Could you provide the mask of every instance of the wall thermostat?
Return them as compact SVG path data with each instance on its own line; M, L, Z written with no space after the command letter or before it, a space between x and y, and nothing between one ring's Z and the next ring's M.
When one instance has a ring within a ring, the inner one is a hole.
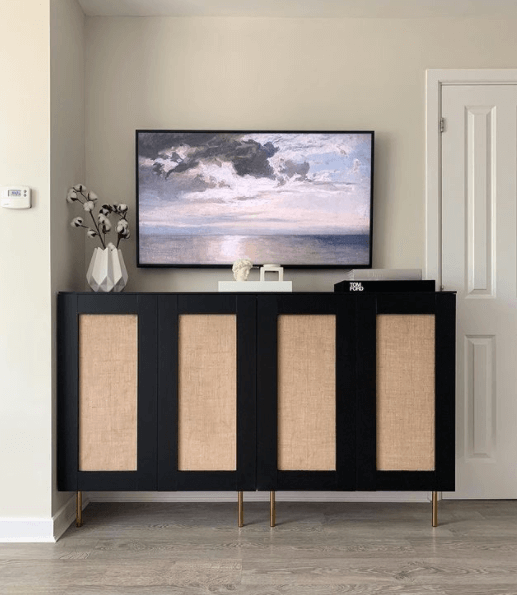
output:
M31 189L27 186L9 186L0 188L0 203L2 207L14 209L26 209L31 207Z

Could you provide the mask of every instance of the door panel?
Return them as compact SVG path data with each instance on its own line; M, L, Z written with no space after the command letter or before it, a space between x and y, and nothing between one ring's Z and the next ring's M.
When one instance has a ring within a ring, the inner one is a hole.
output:
M235 471L237 463L237 320L236 314L181 314L179 318L178 351L178 471L204 471L213 470Z
M256 462L255 431L255 365L256 341L255 298L251 296L207 295L159 295L159 348L160 356L159 379L159 424L158 431L159 453L159 490L254 490Z
M336 344L336 315L305 315L282 314L278 316L278 442L278 469L284 471L302 470L307 471L336 471L336 364L335 360Z
M138 316L134 314L79 314L79 471L137 471L138 359Z
M156 490L157 362L156 327L156 296L141 294L114 295L60 294L59 299L59 351L58 484L60 490Z
M321 296L290 295L286 296L258 296L258 390L257 397L258 451L257 488L265 490L307 489L311 490L354 489L355 417L353 326L354 297L330 295Z
M429 490L454 489L453 429L454 421L454 295L442 293L391 296L387 294L366 295L358 298L358 398L357 403L358 427L357 490Z
M435 467L435 314L378 314L376 318L377 331L376 336L377 351L376 370L376 468L380 471L433 471Z
M517 85L451 85L442 87L442 113L446 120L446 130L442 135L442 274L444 287L458 293L457 394L457 490L445 497L464 498L517 498L517 476L515 472L517 401L517 368L515 364L515 337L517 333L517 233L516 185L517 175Z

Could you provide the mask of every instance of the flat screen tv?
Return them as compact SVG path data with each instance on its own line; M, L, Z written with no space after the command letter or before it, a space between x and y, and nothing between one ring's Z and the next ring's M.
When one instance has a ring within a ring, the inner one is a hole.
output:
M279 131L184 131L138 130L136 135L137 241L137 262L139 267L228 267L237 259L248 258L255 264L273 263L295 268L371 268L374 131L333 132Z

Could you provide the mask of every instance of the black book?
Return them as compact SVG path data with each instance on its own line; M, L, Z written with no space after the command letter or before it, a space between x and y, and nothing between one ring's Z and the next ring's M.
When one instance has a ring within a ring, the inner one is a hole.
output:
M378 292L435 292L435 280L372 280L360 281L362 280L350 281L347 280L334 284L334 292L365 292L369 293Z

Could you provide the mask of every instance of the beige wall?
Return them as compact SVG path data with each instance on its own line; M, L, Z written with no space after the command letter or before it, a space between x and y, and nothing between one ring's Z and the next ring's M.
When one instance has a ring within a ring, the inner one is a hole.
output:
M0 22L2 26L2 42L0 46L0 78L2 85L0 96L0 185L21 184L30 186L33 191L33 209L20 211L0 209L0 482L0 518L33 517L49 517L51 509L51 382L50 237L50 151L49 142L50 120L49 53L49 5L41 0L26 0L22 2L0 1Z
M84 276L84 239L74 236L69 224L70 213L64 200L68 186L84 177L84 16L75 0L25 0L21 2L0 0L0 21L3 26L3 37L0 49L0 77L4 84L0 99L0 185L28 184L33 190L33 209L17 211L0 209L0 476L0 539L14 537L21 525L3 525L1 521L32 519L48 522L68 496L57 493L55 478L55 412L56 382L55 291L62 289L82 289ZM44 525L35 523L34 534L41 538ZM23 529L25 537L32 535L30 524Z
M424 247L424 204L425 72L426 68L515 68L517 64L516 21L444 19L271 19L105 18L87 18L86 35L86 171L88 183L107 200L128 202L135 223L134 136L135 128L249 129L374 129L376 134L374 242L373 263L375 267L423 267ZM135 237L123 247L132 290L216 290L216 279L232 277L228 271L135 270ZM341 278L340 272L292 272L287 276L295 281L294 289L331 290L333 282ZM88 246L86 256L89 260L93 246Z
M52 303L52 328L56 329L56 295L59 290L83 290L85 277L84 254L84 230L73 229L69 224L71 219L83 213L64 202L68 187L84 181L84 14L75 0L50 0L50 62L51 118L50 142L51 156L51 281ZM56 475L55 429L56 377L56 332L52 333L53 393L53 486L52 511L54 515L70 495L57 492Z

